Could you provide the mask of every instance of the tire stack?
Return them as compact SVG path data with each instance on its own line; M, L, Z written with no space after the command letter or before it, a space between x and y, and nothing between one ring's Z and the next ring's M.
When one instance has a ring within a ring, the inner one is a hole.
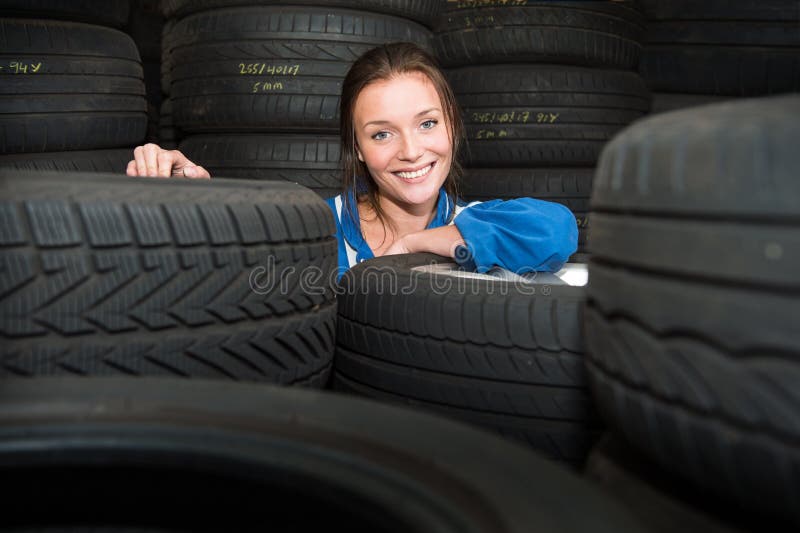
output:
M170 97L165 97L161 104L159 112L158 143L162 148L169 149L177 149L182 136L180 130L174 126L172 115L172 103Z
M119 30L125 25L129 14L129 0L86 0L79 2L52 0L23 1L5 0L0 3L4 19L0 19L0 139L0 166L22 169L124 172L132 147L144 140L147 126L147 109L142 67L138 51L131 37Z
M800 312L800 217L797 155L800 150L800 94L739 100L660 114L639 122L609 142L600 159L592 199L593 219L586 324L589 369L596 403L612 431L657 465L692 484L699 493L723 498L727 506L753 513L761 531L798 530L800 514L800 342L796 318ZM790 528L778 527L771 522L792 524Z
M148 110L148 127L146 141L155 143L159 142L160 118L160 109L162 104L161 69L161 37L164 20L161 14L159 0L131 0L131 12L127 30L136 44L142 60L144 73Z
M594 168L602 146L618 131L650 110L650 97L642 79L634 72L639 62L644 20L633 1L612 2L599 0L503 2L497 1L477 2L459 0L449 3L436 28L436 51L443 66L454 67L448 74L462 109L468 138L463 194L468 201L529 196L561 203L573 210L580 229L579 252L585 251L588 207Z
M314 190L324 198L338 194L341 182L339 175L338 109L342 81L353 60L372 47L390 41L412 41L430 49L431 32L422 24L429 24L438 11L439 3L413 0L330 0L315 3L306 0L257 2L245 0L163 1L164 14L170 18L164 38L165 74L169 89L172 125L186 135L178 147L191 159L201 161L213 176L295 181Z
M639 70L654 93L653 112L660 112L706 104L739 97L750 97L800 91L800 2L796 0L746 0L737 2L676 0L672 1L642 0L648 21L647 42Z
M172 118L172 101L170 96L171 86L171 54L172 46L170 41L171 31L176 22L176 18L168 18L171 12L169 8L170 4L162 1L160 5L163 23L161 33L160 80L162 96L162 100L159 110L158 137L158 144L164 149L178 149L179 143L183 136L179 129L175 125Z

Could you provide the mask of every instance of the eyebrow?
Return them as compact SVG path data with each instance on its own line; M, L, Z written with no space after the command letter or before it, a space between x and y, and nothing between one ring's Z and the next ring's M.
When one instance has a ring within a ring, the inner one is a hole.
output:
M416 114L414 118L418 118L419 117L430 113L436 111L441 113L441 110L437 107L424 110ZM363 127L366 127L370 125L383 125L390 124L390 122L385 120L380 120L376 121L372 121L365 123Z

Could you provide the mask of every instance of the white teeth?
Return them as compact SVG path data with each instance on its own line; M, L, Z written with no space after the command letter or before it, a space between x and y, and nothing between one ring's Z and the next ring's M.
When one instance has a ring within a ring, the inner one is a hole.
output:
M432 167L432 164L431 164L417 171L413 172L396 172L396 174L402 178L407 179L411 179L422 176L428 173Z

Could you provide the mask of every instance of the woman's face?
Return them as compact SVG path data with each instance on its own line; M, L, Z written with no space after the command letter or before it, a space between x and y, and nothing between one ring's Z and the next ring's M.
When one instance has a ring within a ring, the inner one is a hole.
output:
M449 172L452 160L452 143L442 104L433 84L425 74L412 72L370 84L363 89L356 99L353 114L356 142L359 159L365 163L380 192L381 196L399 205L423 205L435 199Z

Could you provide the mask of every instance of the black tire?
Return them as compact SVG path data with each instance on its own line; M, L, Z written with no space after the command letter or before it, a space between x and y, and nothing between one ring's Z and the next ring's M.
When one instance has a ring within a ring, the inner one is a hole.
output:
M694 2L690 0L674 0L667 2L660 0L639 0L642 10L648 20L759 20L768 21L788 21L797 20L800 15L800 3L796 0L742 0L732 3L727 0L707 0L703 2Z
M548 63L622 69L634 69L638 63L642 48L644 21L634 2L582 1L559 1L528 0L524 2L510 2L505 6L498 2L447 2L458 7L445 12L437 25L435 45L438 56L445 66L525 62Z
M130 8L130 0L0 0L0 9L3 17L15 17L45 19L57 19L106 25L118 28L124 27L128 20Z
M191 15L177 22L170 32L171 89L175 123L186 132L232 131L272 132L281 131L338 133L339 124L338 111L342 81L351 64L363 53L377 45L393 41L413 41L428 47L430 32L419 24L395 17L360 11L290 6L267 6L221 9Z
M158 110L163 99L161 89L161 73L159 60L150 60L142 63L146 92L146 96L148 103L154 106Z
M125 174L128 162L133 159L133 147L127 148L102 150L20 154L4 155L0 156L0 168L35 171L82 172L99 172Z
M569 208L575 215L579 231L578 252L584 252L586 248L586 241L589 224L589 202L591 195L594 168L507 169L473 169L465 169L461 182L461 191L466 201L501 199L505 200L523 197L528 197L560 203Z
M669 93L654 93L651 112L654 113L660 113L673 111L693 107L697 107L705 105L719 103L729 100L731 98L712 95L679 94Z
M791 531L780 524L750 515L715 498L707 492L695 489L671 472L665 471L616 435L606 434L591 451L586 464L585 477L599 486L652 528L653 533L673 533L677 531L715 533L741 533L747 531L766 531L787 533Z
M132 11L126 31L133 39L136 44L143 62L150 60L154 63L160 63L162 53L161 44L162 32L164 24L164 20L159 11L148 10L147 2L143 0L131 0Z
M528 450L485 433L439 417L317 391L202 381L101 379L51 379L9 382L0 389L0 472L15 489L5 498L4 522L24 526L68 523L86 526L117 524L123 516L127 525L167 526L170 531L250 531L267 516L275 531L325 531L334 523L346 523L348 532L491 533L643 533L648 530L610 498L585 481L537 457ZM138 510L130 512L134 499Z
M158 134L159 144L162 148L169 149L177 149L178 144L183 137L183 135L179 128L174 126L172 114L172 104L171 99L167 98L162 101L159 116L159 127Z
M101 175L45 174L2 171L2 232L0 324L0 377L60 374L95 375L161 375L261 381L288 384L305 381L329 368L334 349L335 301L328 280L334 276L337 251L331 211L316 195L293 184L172 179L164 180ZM307 277L317 273L322 280Z
M800 134L800 95L720 104L660 115L644 120L617 137L605 149L595 177L592 205L590 279L586 326L595 396L609 424L655 461L707 490L727 497L739 506L800 523L796 502L800 499L800 425L796 415L800 410L796 386L800 377L800 338L796 324L800 263L797 157Z
M440 413L499 432L505 436L524 441L551 458L578 464L585 458L598 425L589 397L583 365L582 313L583 287L510 282L497 279L476 279L414 271L414 268L450 260L429 254L383 256L352 267L340 280L337 344L334 366L334 387L384 401L397 402Z
M341 193L340 145L338 136L330 135L243 135L197 135L186 138L180 144L180 150L192 160L203 166L215 177L224 177L295 182L311 189L325 199Z
M163 100L161 91L160 76L160 66L158 62L148 62L143 64L148 114L148 125L146 138L148 142L157 142L160 124L160 110Z
M231 7L291 4L296 5L307 5L328 8L347 8L387 14L410 19L431 26L438 15L441 7L441 2L437 0L293 0L289 2L281 0L163 0L162 7L164 15L170 17L183 17L187 15L207 10Z
M175 23L175 19L168 19L163 26L161 36L161 54L160 58L161 86L163 95L169 95L171 88L171 71L172 65L171 60L172 44L169 40L170 35Z
M741 1L733 4L719 1L698 3L690 0L680 0L669 2L648 2L650 12L655 19L649 22L646 47L639 70L654 91L739 96L753 96L800 91L800 4L797 0Z
M462 108L468 141L466 156L467 166L505 167L594 166L602 148L609 139L628 124L645 114L650 108L650 95L643 80L636 73L549 65L500 65L456 69L449 72L448 76Z
M115 29L76 23L22 19L0 19L0 61L5 67L0 75L4 79L0 86L0 153L44 152L124 147L140 143L144 138L147 126L147 108L142 68L135 45L130 37ZM14 70L9 66L14 62L20 65Z

